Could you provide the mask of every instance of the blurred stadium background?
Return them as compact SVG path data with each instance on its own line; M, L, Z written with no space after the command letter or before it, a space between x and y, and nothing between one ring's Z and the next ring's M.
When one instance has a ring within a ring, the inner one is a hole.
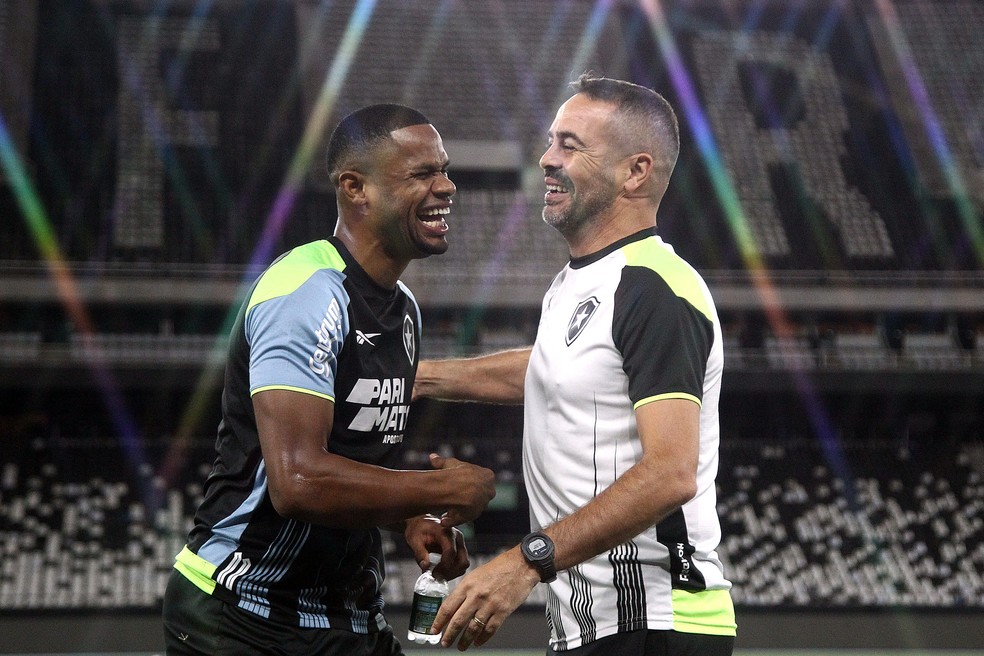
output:
M705 275L718 302L727 340L719 504L724 532L721 554L735 585L741 653L827 653L845 647L873 654L984 650L984 4L976 0L597 0L74 0L0 0L0 653L159 651L157 612L173 556L181 547L210 462L226 333L245 286L280 251L332 233L336 206L321 164L326 132L345 113L370 102L395 101L421 108L443 133L458 190L447 255L413 264L405 277L424 307L424 358L468 354L527 344L534 336L542 292L566 259L563 241L538 219L543 190L537 159L567 82L586 69L652 86L672 100L681 120L683 151L660 216L660 232ZM515 542L528 526L520 464L520 410L422 401L413 408L405 466L419 469L432 449L492 466L500 479L494 506L466 530L475 562ZM543 653L542 598L535 596L489 646ZM416 567L393 540L386 586L394 625L401 631Z

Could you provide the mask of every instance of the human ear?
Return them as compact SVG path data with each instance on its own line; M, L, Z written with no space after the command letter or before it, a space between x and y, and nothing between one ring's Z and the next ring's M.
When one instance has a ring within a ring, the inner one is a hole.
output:
M637 190L644 185L651 175L653 168L653 159L651 155L643 152L632 155L628 158L627 178L624 183L626 190L631 193Z
M337 185L338 193L351 203L357 205L365 204L366 200L366 177L357 171L347 170L342 172L339 176Z

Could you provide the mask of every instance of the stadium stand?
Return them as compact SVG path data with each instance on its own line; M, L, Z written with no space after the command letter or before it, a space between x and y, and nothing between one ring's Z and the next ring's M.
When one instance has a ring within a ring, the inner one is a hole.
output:
M723 443L719 489L724 538L720 552L735 582L736 603L753 606L850 608L881 606L983 608L984 600L984 454L978 422L975 435L947 440L948 451L927 456L941 436L926 435L923 442L833 438L829 444L790 435L780 441L735 439ZM186 463L170 481L164 474L170 441L143 444L138 455L131 447L106 438L35 437L5 440L0 471L0 554L0 607L6 611L49 608L152 608L158 603L175 553L182 545L209 466L209 439L198 439L183 453ZM411 469L423 466L430 449L494 465L507 491L519 483L519 414L468 407L423 409L422 415L441 413L442 430L414 436L404 464ZM489 511L479 523L484 533L471 535L472 550L479 560L514 542L524 531L525 515L521 493ZM391 603L406 604L417 570L394 541L391 545ZM417 420L432 426L434 418Z
M755 606L837 607L842 608L882 606L975 607L984 603L984 549L980 540L984 535L982 452L980 442L961 445L942 469L927 468L901 445L889 443L836 444L838 458L831 458L815 440L788 439L776 444L732 444L724 449L721 487L726 491L719 502L725 538L721 550L736 576L736 603ZM837 474L838 464L847 470Z

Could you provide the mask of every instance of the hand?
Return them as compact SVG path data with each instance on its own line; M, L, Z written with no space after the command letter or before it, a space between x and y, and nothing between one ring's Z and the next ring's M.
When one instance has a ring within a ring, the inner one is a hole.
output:
M451 504L441 519L442 526L452 527L472 520L482 513L490 500L495 497L495 475L491 470L452 458L445 458L436 454L430 454L430 461L433 468L453 473L458 483L456 487L459 493L459 500Z
M442 604L433 624L432 633L443 633L441 644L445 647L451 647L457 639L457 648L462 652L472 645L481 646L491 638L509 615L527 598L539 580L539 573L525 561L517 547L501 555L466 575Z
M435 573L446 580L451 580L464 574L470 564L469 558L462 533L457 528L442 526L440 518L431 515L425 515L407 520L404 535L422 571L427 569L430 565L428 558L428 553L440 553L442 557L441 562L435 569Z

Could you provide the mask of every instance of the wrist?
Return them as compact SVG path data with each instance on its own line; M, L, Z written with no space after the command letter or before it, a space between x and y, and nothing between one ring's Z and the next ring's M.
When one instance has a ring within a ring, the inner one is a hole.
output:
M535 531L524 537L520 544L520 550L523 557L539 574L540 582L549 583L556 579L556 571L554 558L555 550L553 541L547 534L540 531Z
M514 550L514 554L516 563L516 578L525 582L530 590L536 587L541 581L541 575L539 571L536 567L526 560L521 549L518 545Z

